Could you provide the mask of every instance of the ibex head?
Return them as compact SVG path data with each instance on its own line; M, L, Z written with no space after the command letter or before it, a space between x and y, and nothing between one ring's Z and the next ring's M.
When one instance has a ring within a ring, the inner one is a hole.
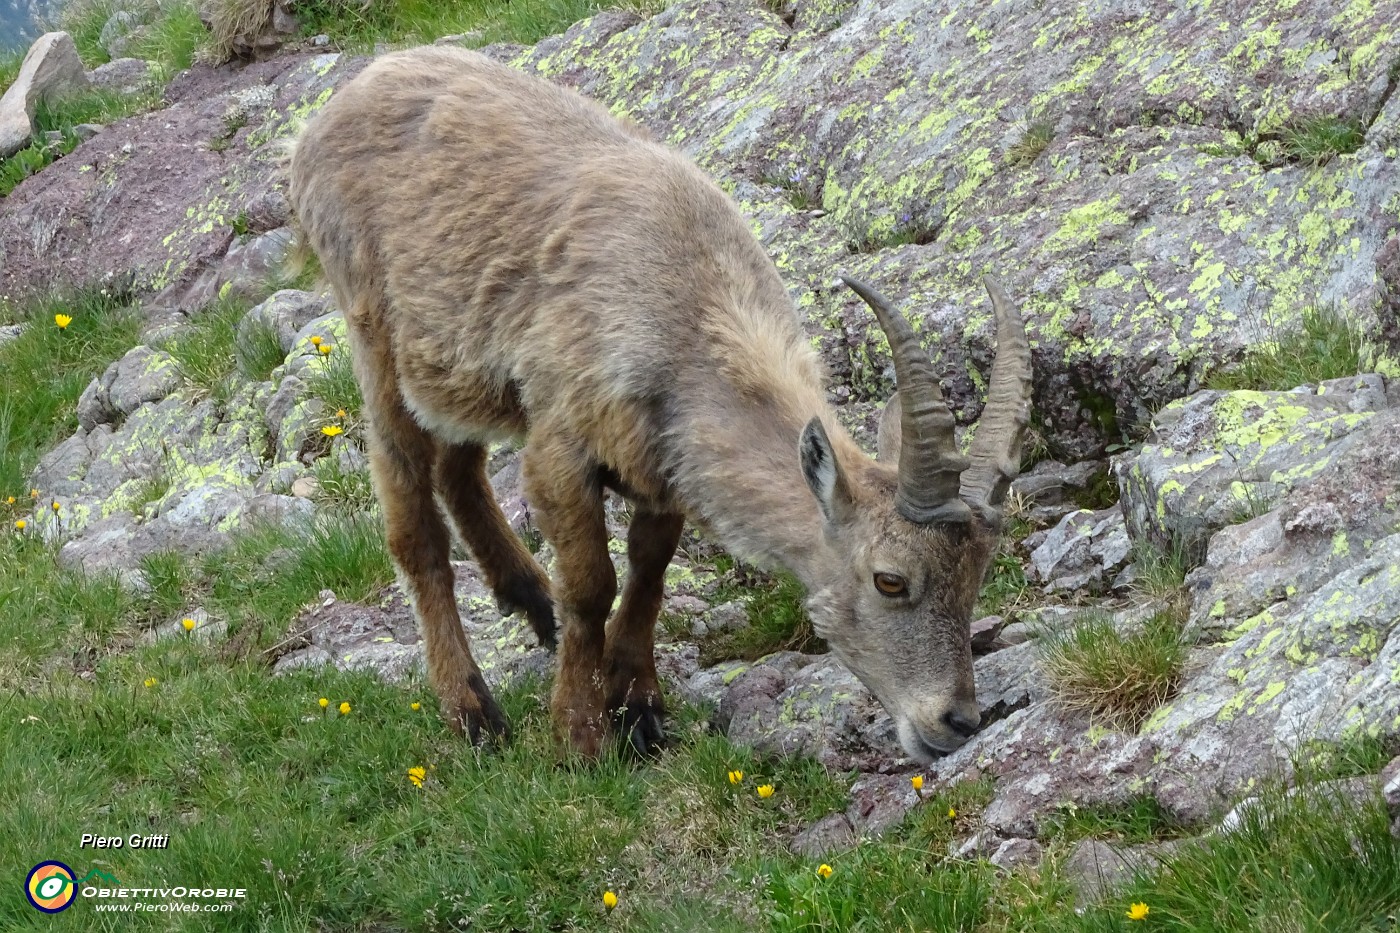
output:
M843 280L871 306L889 340L899 389L890 400L881 423L876 461L840 462L819 418L809 422L800 440L801 468L824 516L824 544L808 606L817 633L877 697L896 721L900 743L909 755L923 762L962 745L981 723L973 680L970 631L971 614L1001 529L1000 506L1018 469L1022 439L1029 417L1031 358L1021 317L996 282L986 281L997 319L998 351L991 373L988 400L968 455L960 454L954 438L954 419L943 399L933 366L908 321L868 285L843 276Z

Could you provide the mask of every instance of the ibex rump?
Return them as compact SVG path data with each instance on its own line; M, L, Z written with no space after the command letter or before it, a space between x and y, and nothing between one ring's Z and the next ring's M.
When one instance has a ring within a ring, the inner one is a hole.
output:
M449 722L472 736L508 731L472 657L455 605L445 511L474 555L504 610L523 609L542 643L553 645L556 611L562 634L552 708L557 730L583 755L598 755L612 714L635 746L645 752L663 738L652 638L668 566L687 517L707 527L737 556L791 570L806 587L815 630L891 712L906 752L922 761L959 745L978 727L969 640L970 614L998 536L1000 503L1016 466L1029 403L1030 357L1020 317L991 282L1001 350L993 368L988 405L968 458L959 454L933 369L909 324L866 286L847 280L875 310L890 341L902 396L882 425L879 461L868 459L838 424L823 395L822 370L772 264L727 196L687 159L581 96L460 49L426 48L382 57L336 94L306 128L291 159L290 194L295 213L343 308L369 418L369 453L391 549L424 631L428 671ZM489 439L522 437L525 496L558 557L552 586L504 521L483 471ZM636 506L627 541L629 569L619 607L608 622L617 587L604 520L605 489L624 495Z

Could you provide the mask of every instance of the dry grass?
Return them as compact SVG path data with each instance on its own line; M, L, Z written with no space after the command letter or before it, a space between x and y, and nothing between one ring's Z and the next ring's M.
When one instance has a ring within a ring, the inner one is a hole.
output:
M1130 731L1136 729L1157 707L1174 695L1180 684L1187 648L1179 621L1171 612L1157 613L1139 626L1119 627L1108 614L1087 613L1068 629L1043 632L1040 643L1040 661L1053 697L1064 708L1106 720L1110 725Z

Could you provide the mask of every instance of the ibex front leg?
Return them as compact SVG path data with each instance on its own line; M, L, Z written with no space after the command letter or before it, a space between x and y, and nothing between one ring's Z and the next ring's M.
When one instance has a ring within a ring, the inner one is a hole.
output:
M606 663L608 690L607 708L618 718L622 732L637 752L644 755L655 752L664 738L664 708L655 668L654 639L655 626L663 596L665 570L674 554L684 523L683 515L653 512L638 509L628 530L628 573L619 609L607 627Z
M526 496L535 510L542 532L556 552L553 588L560 630L558 670L552 700L552 713L556 734L585 757L598 757L606 732L606 705L604 670L605 623L616 594L616 575L609 555L603 505L603 488L598 468L583 445L566 436L549 433L545 424L535 429L525 451L523 463Z

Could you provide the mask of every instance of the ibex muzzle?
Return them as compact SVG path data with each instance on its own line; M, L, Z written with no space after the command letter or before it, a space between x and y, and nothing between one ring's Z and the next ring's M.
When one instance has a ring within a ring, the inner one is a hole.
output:
M822 391L823 372L772 264L729 198L687 159L581 96L460 49L426 48L382 57L336 94L298 140L290 168L290 202L344 309L369 419L368 450L391 549L424 631L428 671L449 723L474 737L508 729L470 653L453 596L446 518L452 521L504 608L524 611L542 642L552 645L559 620L559 666L552 702L556 730L581 754L597 755L610 723L644 753L662 739L662 708L652 648L663 577L687 518L709 528L735 555L789 569L806 585L817 630L896 717L904 750L920 760L958 746L978 725L969 643L970 614L998 536L999 506L1016 468L1029 401L1030 356L1020 318L991 282L1000 346L983 421L966 458L958 452L933 367L907 322L867 286L848 280L875 311L891 343L900 390L882 425L879 460L869 459L840 427ZM485 480L485 444L499 437L522 437L524 494L557 556L552 584L510 530ZM617 579L607 545L602 496L611 488L636 506L627 539L628 573L616 612Z

